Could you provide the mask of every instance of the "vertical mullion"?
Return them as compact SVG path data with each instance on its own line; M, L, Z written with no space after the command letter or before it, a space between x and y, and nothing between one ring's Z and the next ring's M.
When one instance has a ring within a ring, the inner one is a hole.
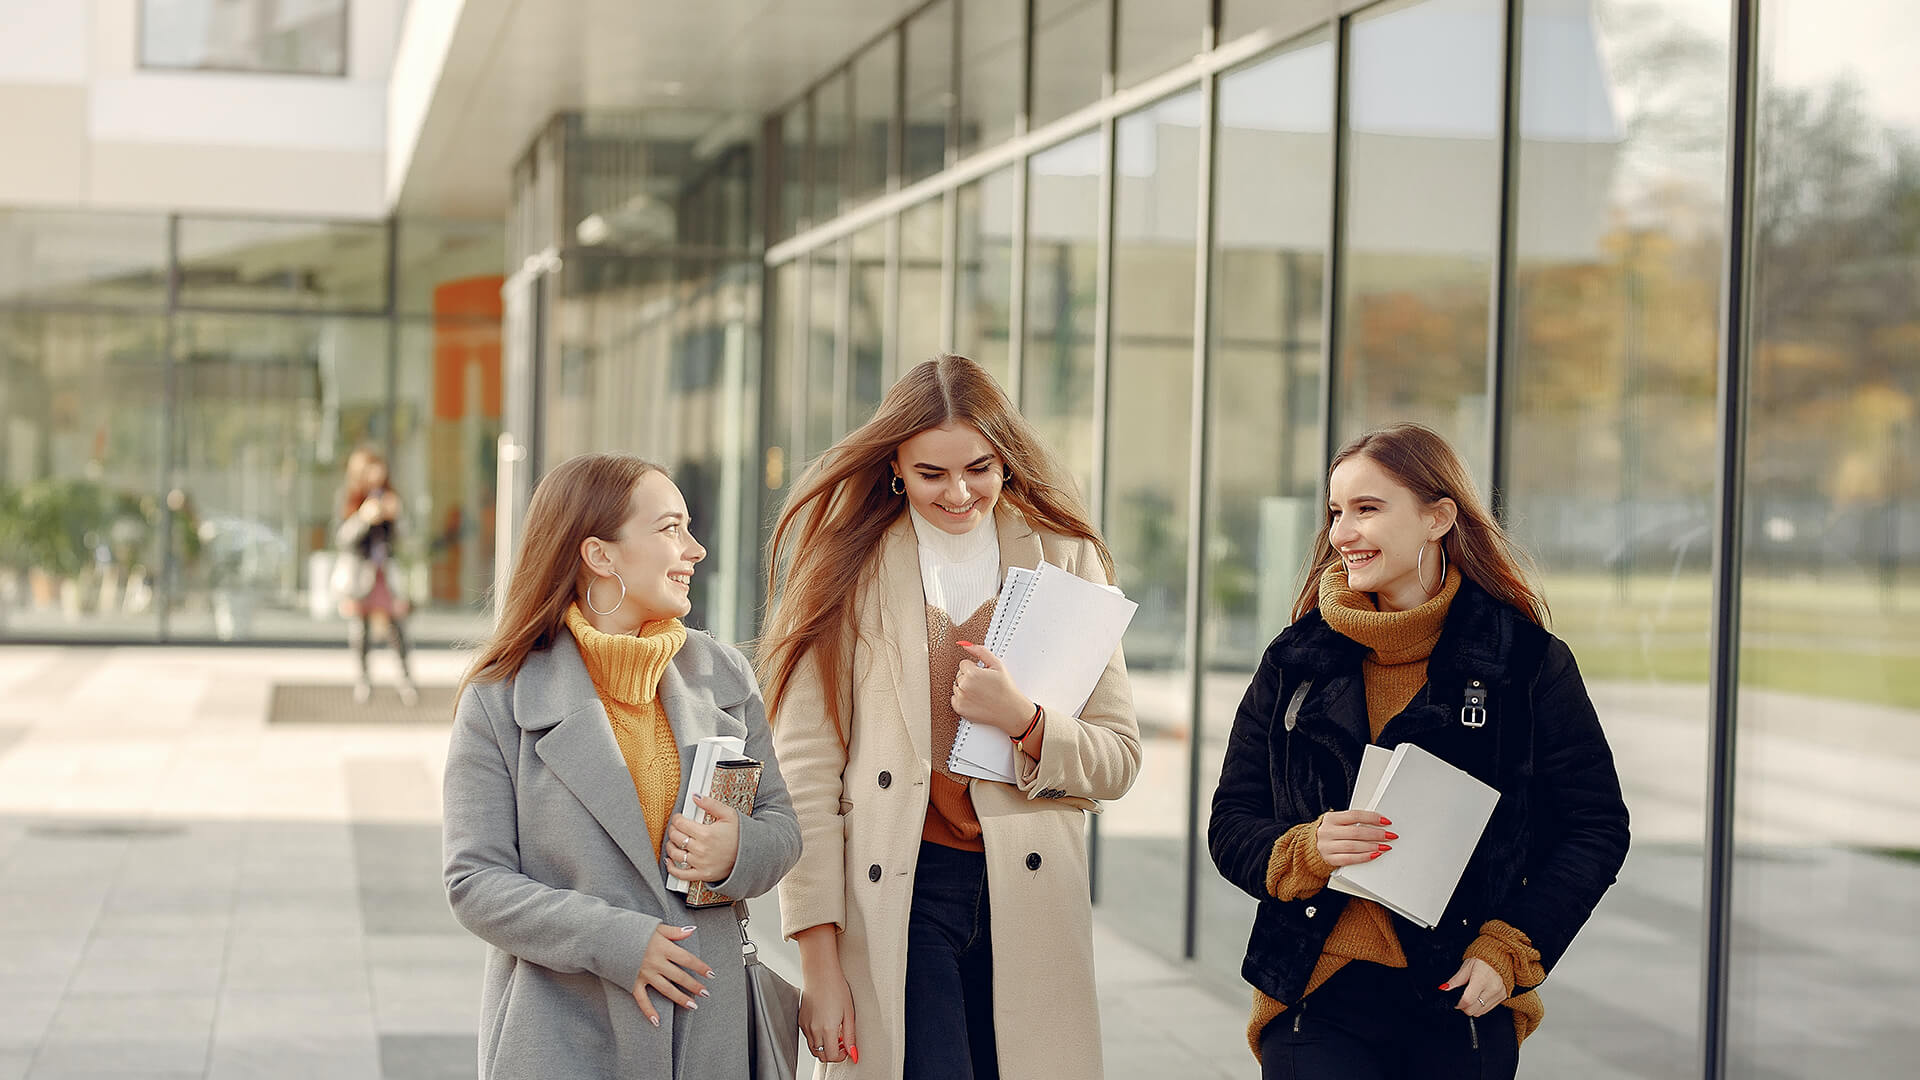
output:
M1490 510L1498 518L1505 518L1505 491L1508 483L1507 432L1510 355L1516 339L1514 331L1517 305L1514 293L1519 140L1521 53L1525 13L1524 0L1503 0L1500 153L1496 243L1490 285L1489 329L1486 366L1487 480Z
M168 214L165 306L162 365L163 405L161 423L160 474L161 532L158 559L160 570L157 640L163 644L170 639L170 616L175 598L174 587L176 576L174 544L175 516L174 497L177 453L178 395L175 357L180 285L180 214Z
M386 452L389 463L398 462L399 436L397 428L399 413L399 359L400 333L398 299L398 284L399 262L398 244L400 238L397 214L390 214L386 223L386 266L387 274L385 304L387 329L386 412Z
M883 264L882 363L883 385L889 385L904 369L904 359L900 354L900 280L902 272L902 214L893 214L886 219Z
M1010 296L1008 327L1008 393L1017 409L1024 401L1024 358L1026 307L1026 274L1028 262L1028 210L1031 156L1018 160L1014 181L1014 215L1010 256ZM1015 124L1015 138L1030 129L1036 7L1038 0L1026 0L1021 46L1021 80Z
M958 189L950 188L942 194L942 219L940 347L942 352L954 350L957 328L957 309L956 294L958 282L959 202Z
M851 372L851 298L854 255L852 237L845 237L832 245L836 260L834 307L835 338L833 356L833 385L834 399L832 407L833 441L837 440L849 430L852 383Z
M1203 596L1208 583L1207 559L1210 465L1207 449L1207 409L1211 391L1212 272L1216 213L1219 76L1209 72L1201 81L1202 109L1196 190L1198 194L1194 296L1195 301L1189 435L1188 516L1185 595L1183 599L1183 649L1186 672L1186 703L1189 737L1187 770L1183 956L1190 960L1197 956L1202 841L1200 826L1205 649L1202 632Z
M1713 619L1710 640L1710 690L1712 725L1709 735L1709 783L1704 910L1705 963L1702 1026L1702 1075L1708 1080L1723 1080L1728 1074L1728 1033L1734 874L1739 657L1748 391L1754 194L1756 169L1759 0L1734 0L1732 17L1727 196L1727 244L1722 276L1717 454L1719 465L1713 569Z
M1319 471L1321 495L1325 495L1327 467L1341 444L1337 423L1337 389L1341 332L1340 303L1344 285L1344 238L1348 199L1345 188L1349 151L1347 128L1349 102L1345 87L1350 58L1349 22L1345 17L1337 16L1330 23L1334 48L1333 89L1331 206L1327 241L1325 281L1322 302L1322 344L1319 419L1322 435L1322 459Z
M1112 292L1114 276L1115 243L1117 120L1107 117L1098 128L1102 139L1100 185L1097 197L1095 284L1096 290L1093 326L1094 363L1092 401L1092 422L1097 441L1090 478L1089 510L1096 527L1104 532L1107 528L1105 486L1108 441L1105 436L1110 403L1112 328Z

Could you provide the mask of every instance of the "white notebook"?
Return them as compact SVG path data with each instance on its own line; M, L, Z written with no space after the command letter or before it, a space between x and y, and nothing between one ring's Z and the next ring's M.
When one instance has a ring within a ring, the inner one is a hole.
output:
M1116 588L1085 580L1059 566L1044 562L1034 569L1008 568L983 645L1002 660L1014 684L1051 714L1077 717L1122 639L1138 606ZM1017 783L1016 751L1009 735L987 725L974 725L962 717L947 768L956 774L1009 783Z
M1394 823L1387 828L1399 834L1390 851L1370 861L1335 869L1329 879L1330 888L1377 902L1422 927L1432 930L1442 915L1499 799L1495 789L1420 747L1407 743L1390 752L1376 745L1367 745L1357 778L1352 808L1376 811Z
M745 740L731 736L708 736L696 742L692 768L688 779L687 792L680 813L692 821L704 823L711 818L692 801L695 796L709 797L717 762L744 757ZM689 892L689 883L669 874L666 883L670 890L682 893Z

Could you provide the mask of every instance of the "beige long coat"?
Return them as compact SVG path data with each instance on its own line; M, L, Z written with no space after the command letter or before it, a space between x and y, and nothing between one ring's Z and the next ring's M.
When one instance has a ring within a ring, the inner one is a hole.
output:
M852 671L833 689L851 701L851 738L845 746L824 707L826 690L811 665L804 664L773 722L775 743L802 832L802 858L779 886L785 935L826 923L840 927L839 955L853 995L855 1038L862 1060L824 1067L826 1078L898 1078L903 1070L904 995L909 917L931 773L930 675L924 599L915 534L904 512L884 538L878 571L855 601L862 637L853 651ZM1019 786L975 780L970 791L983 828L991 909L994 1011L1000 1074L1008 1080L1098 1080L1103 1076L1092 945L1085 812L1126 793L1139 771L1141 750L1124 659L1116 651L1081 716L1047 716L1041 760L1027 760ZM1043 558L1090 580L1107 581L1093 544L1036 531L1004 500L995 514L1002 566L1036 567Z

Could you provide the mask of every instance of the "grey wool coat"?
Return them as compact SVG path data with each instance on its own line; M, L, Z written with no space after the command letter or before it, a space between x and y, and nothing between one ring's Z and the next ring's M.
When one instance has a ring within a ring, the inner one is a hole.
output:
M572 634L563 632L550 648L534 652L512 680L470 684L458 704L444 787L444 874L451 909L460 923L491 946L484 975L478 1070L481 1080L620 1077L624 1080L745 1080L749 1073L746 995L738 924L731 906L690 909L668 888L632 780ZM747 756L765 763L753 815L743 819L733 875L716 887L737 899L770 891L800 856L800 831L777 765L758 687L745 657L701 632L693 631L664 674L658 691L681 750L681 804L697 740L714 734L743 737ZM648 942L660 924L697 927L681 944L717 972L695 1012L672 1004L649 989L662 1026L653 1028L631 996Z

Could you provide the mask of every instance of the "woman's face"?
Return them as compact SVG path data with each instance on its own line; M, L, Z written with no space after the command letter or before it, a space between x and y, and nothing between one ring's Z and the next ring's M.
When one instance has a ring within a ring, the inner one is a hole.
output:
M691 610L690 588L696 566L707 553L690 532L690 518L681 491L662 473L650 470L637 482L630 497L630 511L615 540L589 538L581 547L589 571L616 571L626 587L626 597L614 619L623 614L642 623L685 615ZM592 601L603 611L620 587L613 579L593 578Z
M1438 551L1429 551L1424 561L1425 583L1421 582L1422 548L1445 535L1457 514L1453 500L1443 498L1431 506L1423 506L1417 496L1369 457L1359 454L1341 463L1332 473L1329 484L1330 542L1343 559L1352 589L1375 594L1381 610L1407 610L1424 602L1440 584Z
M385 489L388 479L388 471L385 462L375 459L368 461L362 469L361 476L364 487L369 491Z
M893 473L904 480L906 500L923 517L949 533L965 534L992 515L1003 485L1004 464L995 450L978 429L963 421L954 421L920 432L900 444L893 462Z

